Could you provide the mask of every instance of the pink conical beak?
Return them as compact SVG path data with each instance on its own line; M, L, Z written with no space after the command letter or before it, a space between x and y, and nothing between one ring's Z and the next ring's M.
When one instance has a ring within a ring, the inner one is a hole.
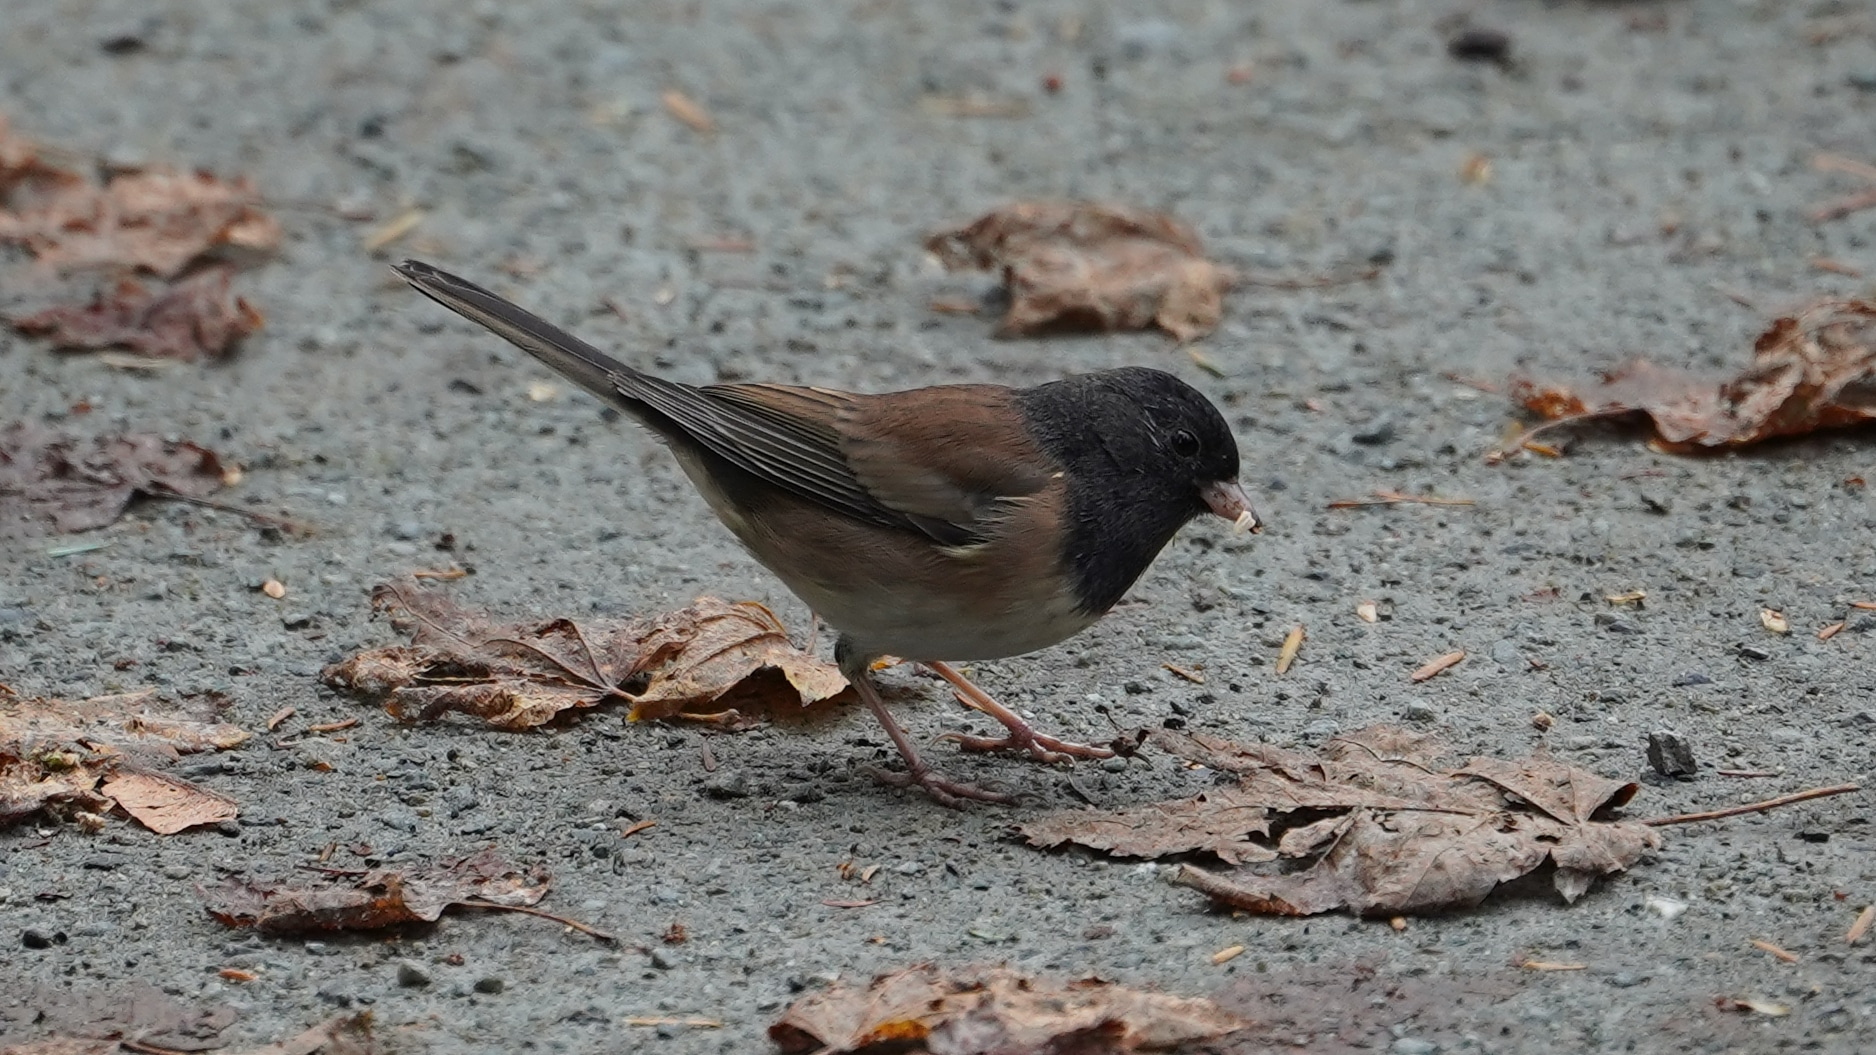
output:
M1208 508L1216 515L1232 522L1235 531L1261 532L1261 522L1251 507L1240 485L1234 480L1214 482L1201 489L1201 496Z

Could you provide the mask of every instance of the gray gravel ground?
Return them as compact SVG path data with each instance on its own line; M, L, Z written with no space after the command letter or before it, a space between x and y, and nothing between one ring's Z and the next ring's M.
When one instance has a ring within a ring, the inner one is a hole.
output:
M87 433L150 429L209 442L249 470L233 498L315 522L315 536L271 541L237 518L177 505L146 506L100 534L108 549L54 558L43 541L0 552L0 679L23 692L76 698L135 686L232 695L231 719L255 729L284 705L304 724L358 717L358 727L274 749L262 737L197 776L242 803L238 826L163 838L118 821L97 836L25 825L0 835L0 1033L34 1037L33 1013L143 982L186 1002L238 1008L230 1041L275 1039L342 1008L368 1007L400 1051L764 1052L763 1028L800 989L925 960L1100 975L1221 998L1265 1022L1234 1051L1870 1051L1876 1039L1876 947L1843 942L1857 908L1876 899L1876 838L1867 794L1671 832L1659 858L1566 908L1542 891L1407 925L1218 915L1149 866L1022 849L1007 826L1044 805L952 812L864 777L891 749L858 712L817 733L630 725L604 711L534 735L499 735L464 720L409 728L316 682L323 664L392 636L367 610L373 582L453 558L431 547L447 531L476 573L451 591L510 618L665 609L705 592L766 601L798 628L807 615L712 522L664 452L578 394L531 402L541 370L402 289L332 204L428 210L404 251L483 278L638 364L687 381L757 378L879 389L961 380L1023 384L1129 362L1173 368L1228 408L1269 533L1254 539L1189 528L1107 621L1061 648L975 668L985 687L1080 738L1187 714L1194 730L1303 746L1376 721L1440 730L1460 754L1550 751L1613 776L1641 776L1649 729L1685 734L1703 765L1696 780L1646 785L1637 813L1678 813L1872 775L1874 612L1826 643L1812 633L1876 591L1876 510L1848 477L1876 477L1866 437L1836 436L1701 461L1650 453L1632 434L1598 432L1560 459L1485 465L1509 407L1447 375L1584 374L1638 352L1698 368L1740 363L1767 310L1869 282L1812 268L1820 255L1876 272L1876 210L1815 227L1804 208L1859 184L1809 168L1817 149L1876 160L1876 14L1859 2L1169 2L1158 5L915 3L407 3L10 0L0 16L0 99L23 133L119 161L161 160L250 175L279 205L290 234L279 260L240 279L268 326L228 365L133 374L0 334L0 407ZM927 302L987 284L938 274L917 248L921 232L1018 196L1084 195L1175 208L1225 260L1295 276L1390 260L1376 282L1318 290L1241 289L1204 349L1220 379L1156 334L995 342L988 319L932 313ZM551 907L659 950L621 951L524 916L457 914L424 931L313 942L244 938L204 916L192 887L232 869L287 870L334 842L393 865L488 842L555 871ZM958 776L1012 782L1047 805L1122 804L1190 791L1198 778L1161 759L1061 770L934 749ZM971 723L929 683L900 673L904 720L920 739ZM1443 41L1465 17L1513 35L1510 67L1453 60ZM1377 487L1475 497L1473 508L1325 509ZM929 96L1026 100L1015 120L937 114ZM659 105L671 87L706 105L721 129L700 136ZM1296 668L1276 678L1275 649L1293 623L1310 631ZM719 1017L721 1030L628 1026L637 1015ZM1407 673L1450 648L1471 658L1423 685ZM1787 1004L1782 1019L1715 1009L1721 996ZM866 888L840 880L843 861L884 866ZM1576 973L1521 972L1524 957L1587 964ZM725 235L753 241L752 254L698 250ZM1492 167L1482 186L1457 175L1475 152ZM1763 605L1789 615L1787 638L1760 627ZM1648 607L1614 610L1602 597L1637 588ZM1363 597L1392 610L1375 626L1353 616ZM1687 903L1671 922L1645 906L1657 895ZM1161 663L1204 669L1205 686L1178 681ZM1756 938L1797 953L1790 965L1748 947ZM1773 779L1726 779L1714 767L1777 771ZM705 793L738 773L745 796Z

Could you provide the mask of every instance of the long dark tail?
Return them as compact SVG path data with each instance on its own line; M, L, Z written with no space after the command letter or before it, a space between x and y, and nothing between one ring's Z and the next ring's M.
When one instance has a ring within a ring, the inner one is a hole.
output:
M420 261L408 260L393 266L414 288L438 303L497 334L607 402L629 410L637 410L637 401L627 393L646 377L548 321L471 282Z

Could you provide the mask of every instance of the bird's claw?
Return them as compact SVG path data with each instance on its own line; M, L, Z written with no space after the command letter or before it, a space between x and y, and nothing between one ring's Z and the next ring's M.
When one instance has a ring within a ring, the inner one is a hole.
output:
M929 768L921 766L907 771L894 771L870 767L869 771L876 781L895 787L919 787L936 803L954 809L964 809L966 800L1015 805L1017 798L1012 794L952 780Z
M1012 728L1009 736L995 739L956 732L943 734L938 739L957 743L962 750L971 752L1022 751L1034 760L1049 764L1071 762L1076 758L1096 760L1114 757L1115 752L1109 748L1066 741L1024 727L1020 730Z

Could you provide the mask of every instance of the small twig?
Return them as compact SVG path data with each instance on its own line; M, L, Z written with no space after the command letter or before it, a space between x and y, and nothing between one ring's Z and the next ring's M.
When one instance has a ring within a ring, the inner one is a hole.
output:
M290 520L244 509L228 504L184 494L158 481L152 481L138 488L138 493L149 499L180 502L231 514L245 518L253 522L291 534L307 534L305 526Z
M651 819L645 819L637 821L620 831L620 838L627 838L656 826L657 822Z
M334 722L310 725L303 731L310 734L319 734L337 731L353 727L359 724L359 718L353 717Z
M1373 493L1375 497L1370 499L1346 499L1329 502L1326 509L1340 509L1408 503L1441 506L1471 506L1475 504L1474 500L1469 498L1444 498L1436 496L1410 495L1388 489L1376 489Z
M722 1028L723 1022L719 1020L701 1017L637 1016L624 1019L625 1025L638 1027L672 1025L680 1025L701 1028Z
M1825 202L1806 211L1806 219L1815 224L1833 221L1876 206L1876 189L1869 189Z
M1876 905L1865 906L1856 918L1846 935L1846 944L1855 945L1862 939L1876 921Z
M1772 943L1761 939L1753 939L1748 942L1750 946L1760 951L1764 952L1785 963L1799 963L1799 956Z
M1324 288L1358 283L1375 279L1383 269L1377 266L1368 266L1357 270L1339 275L1325 275L1294 278L1251 272L1238 272L1237 282L1242 285L1283 290L1300 290Z
M1294 661L1305 638L1305 628L1300 624L1296 624L1288 633L1282 645L1274 667L1275 673L1280 676L1286 673Z
M1664 826L1719 819L1750 813L1762 812L1770 809L1815 799L1860 791L1860 784L1842 784L1812 789L1754 803L1710 811L1646 819L1639 823L1651 826Z
M1717 769L1716 774L1724 777L1743 778L1763 778L1776 777L1782 775L1781 771L1725 769Z
M1426 681L1463 661L1466 657L1466 651L1456 650L1437 657L1418 668L1410 676L1410 680L1417 683Z
M125 1038L120 1038L118 1042L119 1046L126 1050L144 1055L192 1055L184 1050L158 1046L142 1041Z
M454 903L469 908L520 913L556 922L602 941L613 943L619 941L615 936L565 917L527 906L507 905L471 898Z
M1847 156L1821 151L1812 158L1812 167L1818 171L1845 173L1876 183L1876 166Z

